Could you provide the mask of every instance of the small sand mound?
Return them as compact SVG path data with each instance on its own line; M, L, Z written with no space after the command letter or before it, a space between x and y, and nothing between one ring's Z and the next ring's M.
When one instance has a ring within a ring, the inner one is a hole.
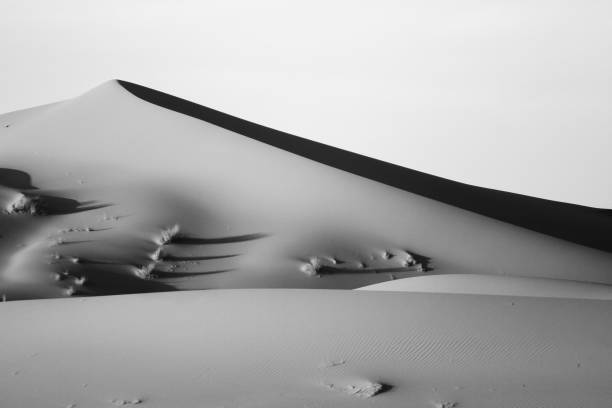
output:
M129 400L121 399L114 399L111 401L113 405L118 406L138 405L144 402L140 399L136 398L136 399Z
M41 214L41 211L38 197L29 197L22 193L16 193L9 202L5 206L3 212L7 214L27 214L32 215Z
M365 383L367 384L354 385L350 385L345 388L344 391L350 395L355 396L361 398L368 398L373 397L382 392L384 388L383 384L375 383Z
M152 273L156 266L156 262L149 262L149 263L142 265L137 266L133 268L133 271L136 276L143 279L148 279L151 277L151 273Z
M308 259L309 260L300 266L300 271L309 276L320 276L322 268L327 267L331 267L339 263L337 259L332 257L324 256L313 256Z
M455 402L448 402L444 401L446 402L434 402L433 405L434 408L454 408L458 407L458 404Z
M158 246L153 252L149 254L149 258L154 261L159 261L161 257L163 247L162 246Z
M355 397L364 399L373 397L392 388L388 385L374 382L363 382L365 383L347 385L343 387L337 387L333 384L327 384L327 388L334 390L338 390L344 393Z
M169 243L179 232L180 228L178 224L174 224L173 226L168 227L161 230L158 236L154 237L154 242L160 245L165 245Z
M74 284L79 286L83 286L85 284L86 280L87 279L83 276L79 277L75 277L74 280Z
M308 276L315 276L319 275L319 271L322 265L319 258L315 257L311 257L308 262L301 265L300 270L302 272Z

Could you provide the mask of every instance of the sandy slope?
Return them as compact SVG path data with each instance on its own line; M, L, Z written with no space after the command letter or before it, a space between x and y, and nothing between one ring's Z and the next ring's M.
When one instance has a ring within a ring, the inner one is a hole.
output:
M612 300L612 286L607 285L541 278L528 278L504 276L462 274L458 275L445 275L421 276L385 282L360 288L358 290L439 293L486 294L493 295L566 298Z
M0 405L8 407L68 407L109 407L121 400L138 402L147 407L478 407L567 408L609 406L612 399L612 338L610 334L611 303L607 301L473 295L450 295L314 290L225 290L0 303L1 339ZM364 399L358 392L375 383L387 385L383 393Z
M344 171L145 101L128 92L117 81L110 81L75 99L48 106L0 116L1 203L6 212L0 215L0 287L8 299L191 289L264 287L353 288L403 277L442 273L498 274L612 283L612 253L527 229ZM604 211L560 206L588 224L597 238L607 227L610 215ZM13 211L15 197L23 193L37 204ZM457 185L437 184L444 200ZM160 236L179 225L179 234L161 243ZM530 206L554 209L556 205L528 202ZM585 240L581 232L575 240Z
M247 121L147 87L124 81L119 81L120 85L139 98L170 110L199 119L245 136L330 166L425 197L460 208L549 235L591 247L612 252L612 244L609 239L609 234L612 227L612 218L607 210L553 201L460 183L385 162L296 136ZM429 157L435 156L438 151L422 152ZM406 151L408 157L416 156L417 151ZM596 183L604 190L605 184ZM446 146L440 146L438 150L445 150Z

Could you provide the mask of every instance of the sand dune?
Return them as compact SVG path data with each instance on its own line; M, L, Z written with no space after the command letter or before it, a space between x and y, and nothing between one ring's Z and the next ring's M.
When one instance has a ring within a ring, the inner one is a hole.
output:
M10 302L0 305L0 320L3 324L1 357L0 406L105 407L135 401L145 407L356 407L483 407L564 408L608 406L611 400L610 301L496 296L311 290L222 290L73 299Z
M416 172L279 132L131 83L112 80L72 100L0 116L0 296L1 348L0 407L98 407L121 406L172 407L452 407L565 408L609 406L612 400L611 313L612 257L610 212L470 186Z
M22 287L38 286L36 297L125 293L182 289L242 288L352 288L424 274L481 274L548 278L612 284L612 256L607 240L611 217L607 211L554 202L473 187L408 170L268 129L126 82L110 81L73 100L0 116L1 144L0 203L6 210L0 217L4 237L0 239L0 287L8 300L28 298ZM177 227L176 236L160 244L160 233Z
M425 197L536 231L602 250L612 251L612 244L608 238L612 223L612 216L606 210L546 200L463 184L398 166L258 125L162 92L125 81L118 81L122 86L136 96L159 106L214 124L223 128L333 167Z

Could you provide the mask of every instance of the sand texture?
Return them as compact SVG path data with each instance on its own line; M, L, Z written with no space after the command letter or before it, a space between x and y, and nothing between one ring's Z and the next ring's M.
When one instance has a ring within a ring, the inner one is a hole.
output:
M70 100L0 116L0 407L244 407L587 408L612 407L612 218L610 210L550 201L463 184L392 165L267 128L125 81L110 81Z
M611 305L609 301L479 295L303 290L220 290L56 300L8 302L0 307L0 319L3 323L0 406L111 407L114 400L139 401L146 407L425 407L445 406L480 407L566 408L608 406L612 400L611 377L612 358L610 328Z

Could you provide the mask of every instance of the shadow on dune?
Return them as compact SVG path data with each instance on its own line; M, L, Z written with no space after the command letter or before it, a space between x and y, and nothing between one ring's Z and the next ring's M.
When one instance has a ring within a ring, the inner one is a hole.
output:
M90 258L78 258L78 264L87 265L126 265L126 262L124 262L116 260L94 259Z
M198 272L171 272L159 271L155 270L153 273L157 279L164 279L186 277L190 277L208 275L218 274L232 271L235 269L225 269L223 270L218 270Z
M107 231L113 229L110 227L107 227L103 228L91 228L85 232L98 232Z
M34 197L37 201L37 205L42 215L63 215L84 212L108 207L112 205L108 203L99 203L92 201L80 202L76 200L72 199L48 195L38 195Z
M413 266L409 267L397 267L379 268L373 267L355 268L343 267L327 266L323 266L318 269L318 274L323 275L354 275L365 274L388 273L421 273L425 269L418 270L418 268Z
M31 184L31 176L26 172L14 169L4 168L0 168L0 185L6 187L18 190L27 190L38 189Z
M167 255L162 257L162 260L166 262L182 262L199 261L210 260L223 259L237 257L239 254L230 254L232 255L227 255L205 256L196 256L186 257Z
M65 246L74 245L90 243L96 241L90 240L75 240L71 241L63 241L58 245Z
M535 231L608 252L612 252L612 218L611 211L548 200L460 183L399 166L292 135L250 122L180 98L136 84L120 80L118 83L135 96L153 104L199 119L242 135L327 165L398 188L402 190ZM602 175L604 181L607 175Z
M153 292L176 291L174 287L165 283L150 279L145 280L137 277L134 277L120 273L107 272L103 274L88 275L87 282L85 290L93 295L113 295L120 294L143 293Z
M208 238L185 236L179 235L173 238L169 243L175 244L196 245L219 244L235 243L256 240L267 237L267 234L259 233L250 234L235 236Z
M88 201L80 202L76 200L52 195L40 194L27 192L25 195L35 203L35 214L42 215L61 215L70 214L99 209L111 206L112 204L93 201ZM32 179L29 173L20 170L5 168L0 168L0 186L2 186L19 191L26 190L37 190L37 187L33 186L31 181Z

